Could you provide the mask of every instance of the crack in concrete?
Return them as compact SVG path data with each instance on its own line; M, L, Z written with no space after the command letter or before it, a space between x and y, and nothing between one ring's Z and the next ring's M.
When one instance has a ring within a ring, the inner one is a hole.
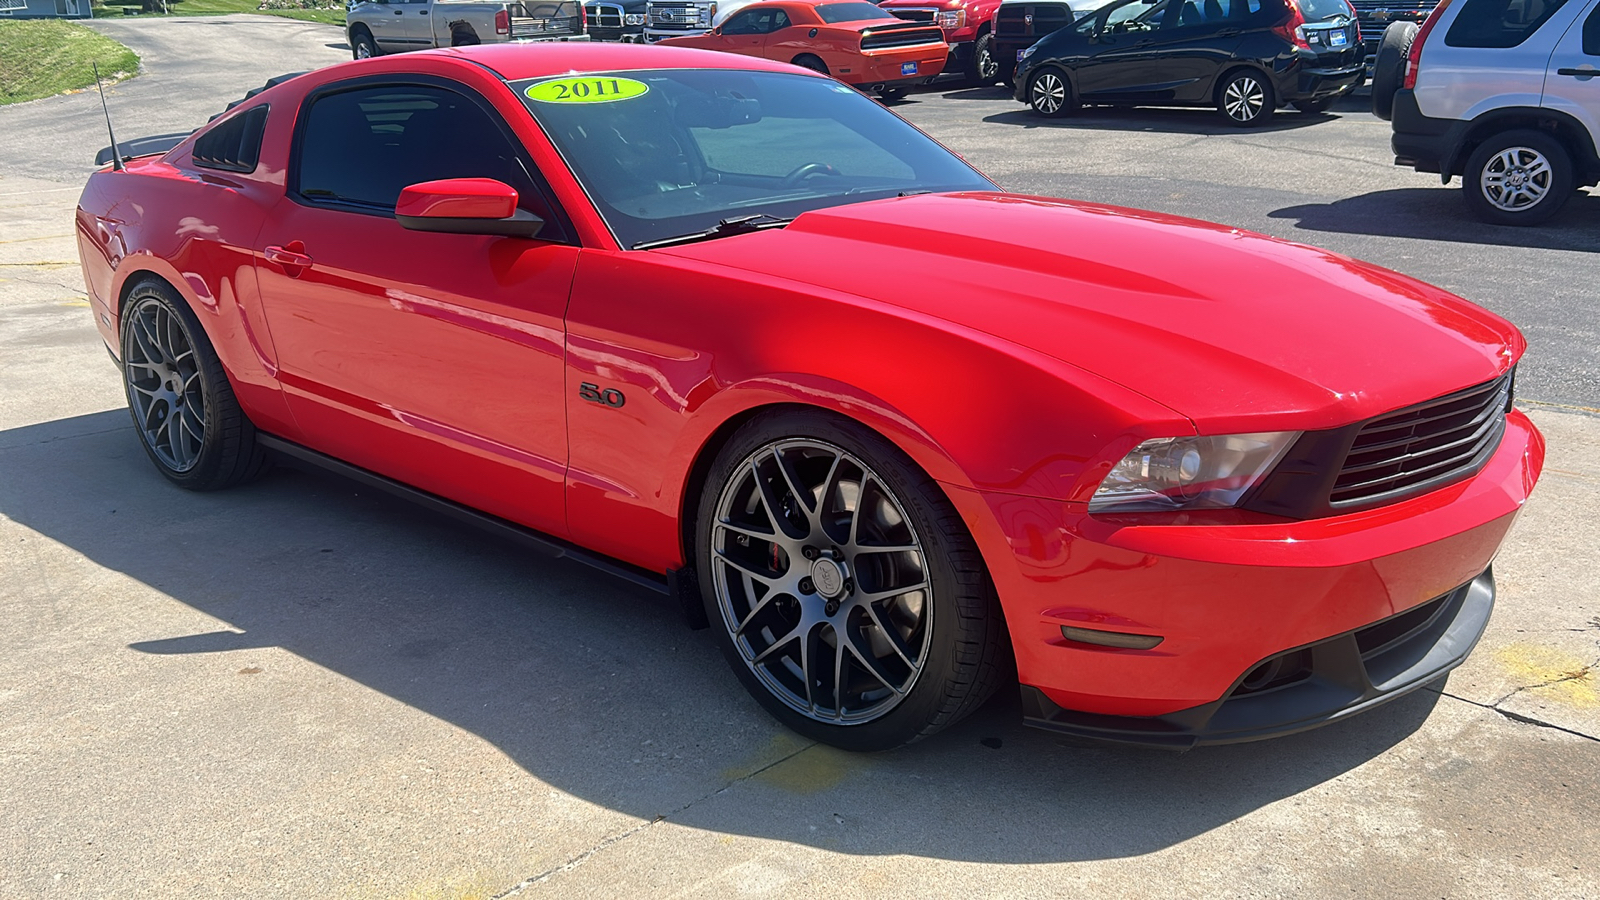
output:
M501 900L519 894L527 888L547 881L557 875L573 870L600 852L662 822L727 791L783 763L816 746L816 742L811 742L767 765L746 774L665 814L660 814L625 831L609 836L592 847L558 865L525 879L502 893L494 895L490 900Z
M1444 691L1440 694L1496 713L1509 720L1524 724L1560 731L1600 744L1600 737L1591 735L1515 712L1498 708L1497 706L1484 703Z
M88 432L79 432L28 442L12 444L0 444L0 452L41 445L59 441L68 440L123 431L126 426L117 427Z
M1518 694L1528 690L1534 690L1570 681L1578 680L1587 677L1596 667L1600 667L1600 659L1593 663L1585 665L1578 669L1567 672L1558 677L1534 684L1518 687L1492 703L1489 707L1498 709L1499 705L1505 702Z

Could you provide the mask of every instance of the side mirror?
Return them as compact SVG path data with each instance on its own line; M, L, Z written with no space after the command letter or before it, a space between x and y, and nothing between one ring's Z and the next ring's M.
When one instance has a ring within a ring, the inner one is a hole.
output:
M718 25L713 28L711 32L714 35L720 36L723 32L722 31L722 26Z
M532 238L537 236L544 226L544 220L517 207L519 193L509 185L487 178L440 179L403 188L395 209L396 220L405 228L416 231L507 236Z

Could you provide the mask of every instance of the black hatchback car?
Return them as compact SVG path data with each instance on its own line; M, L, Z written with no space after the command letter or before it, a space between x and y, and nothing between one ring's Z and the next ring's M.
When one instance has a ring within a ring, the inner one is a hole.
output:
M1044 116L1065 116L1082 104L1181 105L1215 106L1227 121L1238 126L1260 125L1281 105L1291 103L1305 112L1320 112L1362 81L1364 52L1355 13L1348 0L1118 0L1023 49L1015 75L1014 97Z

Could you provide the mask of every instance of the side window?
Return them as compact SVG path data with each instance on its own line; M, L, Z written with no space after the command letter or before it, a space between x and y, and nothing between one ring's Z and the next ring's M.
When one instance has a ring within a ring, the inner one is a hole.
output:
M439 87L406 85L361 88L316 96L304 118L296 152L297 175L293 187L303 201L391 213L402 189L410 184L448 178L480 177L497 179L517 189L521 208L552 222L551 211L531 173L530 165L501 125L478 103L459 93Z
M1445 37L1445 44L1452 47L1505 49L1518 46L1537 31L1567 0L1467 0Z
M773 12L773 19L767 31L769 33L789 27L791 23L786 12L780 9Z
M1585 55L1600 56L1600 6L1597 6L1590 14L1584 22L1582 34L1582 51Z
M755 9L737 14L730 19L723 25L722 32L727 35L748 35L761 33L757 27Z

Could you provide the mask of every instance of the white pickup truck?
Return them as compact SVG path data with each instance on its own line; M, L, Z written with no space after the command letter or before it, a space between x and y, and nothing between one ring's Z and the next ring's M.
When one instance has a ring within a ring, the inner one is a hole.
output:
M347 34L354 58L361 59L400 51L511 41L542 40L586 40L583 6L580 0L517 0L513 2L486 2L482 0L360 0L347 12Z

